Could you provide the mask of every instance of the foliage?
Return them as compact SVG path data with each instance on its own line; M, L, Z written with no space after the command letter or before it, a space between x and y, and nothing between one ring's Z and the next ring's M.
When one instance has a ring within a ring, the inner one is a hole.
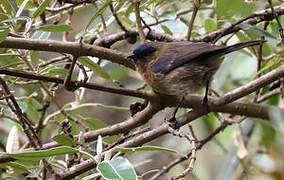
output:
M210 179L215 176L221 179L229 179L233 177L248 178L266 176L271 178L284 177L282 165L283 159L283 141L281 136L284 132L283 119L283 76L265 84L249 93L236 99L244 104L234 104L234 111L224 107L201 117L190 123L189 128L184 126L179 131L168 127L164 119L168 117L168 109L163 110L166 99L156 101L160 108L131 117L129 107L131 103L145 99L155 99L156 95L144 93L149 87L144 88L145 91L136 90L145 84L133 69L133 63L126 57L131 54L132 49L143 41L139 34L134 8L139 5L138 13L143 19L142 24L147 40L167 41L180 40L204 41L218 44L225 43L230 44L263 38L266 42L259 51L258 47L244 49L225 56L224 62L216 74L211 85L216 92L209 94L218 97L257 80L262 76L266 75L283 66L283 38L279 32L284 24L283 3L277 1L213 0L171 1L157 0L140 1L116 0L100 0L96 1L86 0L43 0L39 1L27 0L1 0L0 5L0 128L1 135L0 140L0 179L8 177L21 179L31 177L46 179L51 177L89 179L100 177L107 179L142 179L159 178L161 174L163 179L173 177L177 179L183 176L195 176L199 179ZM277 13L277 19L270 13L272 7ZM255 117L265 117L265 111L270 118L260 120ZM185 112L179 109L178 114L187 117ZM196 9L197 15L190 25L192 17ZM177 161L175 168L168 166ZM170 172L163 172L163 165ZM70 68L76 62L74 70ZM181 163L187 161L186 167ZM250 104L254 103L256 110Z

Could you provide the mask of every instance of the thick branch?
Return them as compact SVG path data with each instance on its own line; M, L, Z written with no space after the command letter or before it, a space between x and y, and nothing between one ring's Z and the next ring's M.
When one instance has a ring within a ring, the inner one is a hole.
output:
M269 83L271 79L276 78L283 76L284 70L284 65L282 65L282 66L275 70L256 80L249 83L250 86L245 86L247 85L243 86L249 89L247 91L241 87L242 88L239 88L232 93L231 92L229 97L234 97L232 98L227 98L228 94L223 96L219 98L213 99L215 100L210 99L209 104L211 104L214 106L210 106L210 110L212 108L217 108L224 103L227 103L233 100L236 96L242 97L243 94L240 94L238 90L242 89L245 95L245 93L250 93L254 89L250 87L251 86L264 86L265 84L261 83L259 79L265 81L265 83ZM164 123L164 124L148 132L138 136L118 146L119 147L132 147L139 146L146 143L151 141L167 133L168 133L168 124ZM176 126L180 127L208 113L208 109L204 106L200 106L200 108L196 108L180 117L179 116L178 125ZM82 167L74 166L74 171L73 169L72 173L69 171L61 175L62 178L70 179L71 178L75 176L72 176L78 173L76 172L81 172ZM85 169L91 166L94 166L94 162L90 160L88 160L82 163L84 163L83 169ZM207 142L214 136L212 135L203 142L203 145ZM113 152L117 150L114 148L111 150ZM216 132L216 134L220 132L219 130L214 132ZM279 75L279 70L281 72ZM279 76L277 77L278 74ZM201 145L200 148L202 147Z
M270 109L266 106L262 106L254 104L242 103L237 103L237 102L225 105L226 106L219 106L231 102L239 98L251 93L257 89L266 85L274 81L280 77L284 77L284 64L278 68L257 79L222 96L218 101L214 98L210 98L209 105L213 102L217 103L212 105L211 110L218 112L224 112L239 115L245 115L251 117L256 117L264 119L268 118ZM109 87L92 83L88 83L77 81L70 81L78 87L82 87L90 89L99 90L112 93L130 96L144 98L163 105L164 106L175 106L179 101L174 97L160 97L144 92L127 89L119 87ZM63 84L64 80L61 78L52 77L25 72L12 70L0 70L0 74L4 74L19 77L38 80ZM187 101L181 106L185 107L192 108L199 106L203 99L200 96L192 95L185 98Z
M237 32L241 29L235 25L242 23L241 22L249 23L248 24L254 25L261 22L273 19L273 14L272 16L271 8L267 8L269 9L262 10L255 13L247 17L243 18L229 26L230 27L225 27L196 38L191 39L194 41L201 41L210 42L214 40L218 37L221 37L231 33ZM128 37L135 37L139 35L138 31L136 29L132 29L127 32L128 33L122 32L118 32L120 33L110 35L100 39L97 39L94 44L99 45L97 46L109 47L116 42L120 40L125 39ZM148 29L144 30L144 34L146 34L146 38L150 40L165 41L183 41L187 39L183 38L176 38L171 36L164 33L156 32L153 29L149 32ZM278 16L283 15L284 13L284 5L279 5L281 6L274 7L274 9Z
M123 65L132 69L135 69L134 63L129 59L128 59L124 53L110 49L105 48L93 45L78 43L80 42L68 42L49 40L39 40L19 38L7 37L5 40L0 43L0 48L26 49L33 50L46 51L53 52L66 53L79 56L92 56L104 59L107 59L115 63L117 63Z

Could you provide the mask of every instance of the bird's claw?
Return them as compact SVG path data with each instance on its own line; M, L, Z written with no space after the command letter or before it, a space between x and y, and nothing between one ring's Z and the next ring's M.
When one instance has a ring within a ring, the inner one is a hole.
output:
M173 116L172 116L169 118L165 118L165 121L174 129L178 129L179 127L179 123L176 118L174 114Z

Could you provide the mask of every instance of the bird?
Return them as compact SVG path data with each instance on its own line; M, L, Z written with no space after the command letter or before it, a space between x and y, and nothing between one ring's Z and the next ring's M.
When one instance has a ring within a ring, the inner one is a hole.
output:
M253 41L241 42L230 46L220 45L216 45L204 42L177 41L175 42L160 42L154 41L145 43L138 46L133 50L133 55L128 56L128 58L132 59L135 64L136 69L145 81L152 89L156 94L172 95L180 97L181 99L190 94L194 93L203 88L206 87L206 93L203 101L207 101L207 95L209 83L211 82L213 76L220 66L224 59L224 55L250 46L260 45L266 41L262 40L255 40Z

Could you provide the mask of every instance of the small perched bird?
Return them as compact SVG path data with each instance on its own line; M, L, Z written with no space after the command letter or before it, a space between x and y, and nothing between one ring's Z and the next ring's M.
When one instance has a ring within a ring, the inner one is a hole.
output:
M225 53L226 54L243 48L262 44L264 40L257 40L255 41L242 42L231 46L215 45L203 42L191 42L187 41L173 42L151 42L140 45L133 50L133 55L129 56L134 61L136 68L148 85L150 85L154 92L156 93L168 95L175 95L182 98L188 94L193 93L204 87L208 89L208 85L214 74L220 66L224 58ZM207 101L207 92L205 97Z

